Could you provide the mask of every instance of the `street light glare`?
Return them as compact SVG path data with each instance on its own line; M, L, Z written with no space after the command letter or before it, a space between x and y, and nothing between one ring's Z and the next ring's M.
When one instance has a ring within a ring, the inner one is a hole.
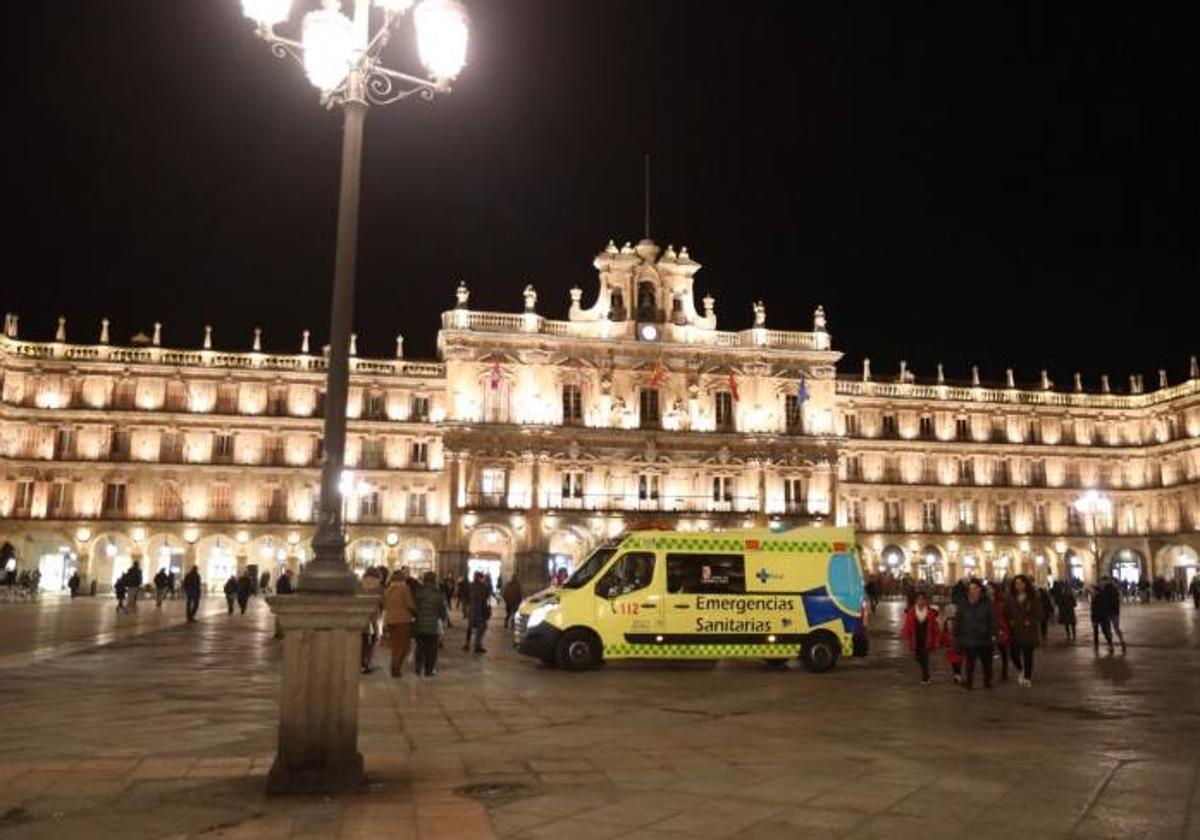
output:
M457 77L465 64L468 39L468 22L465 10L456 0L422 0L414 12L420 60L432 76L439 81L448 81Z
M397 14L404 14L413 6L414 0L374 0L374 4L390 13Z
M292 0L242 0L243 11L246 16L261 26L270 27L285 21L290 15Z
M331 91L340 86L349 74L354 56L354 35L352 22L338 10L336 2L330 2L320 9L308 13L304 18L302 26L303 61L304 69L311 83L322 91Z

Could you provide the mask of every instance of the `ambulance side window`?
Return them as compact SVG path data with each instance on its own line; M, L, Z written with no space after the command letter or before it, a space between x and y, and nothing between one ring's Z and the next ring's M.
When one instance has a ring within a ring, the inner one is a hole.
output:
M611 598L631 593L648 587L653 579L656 557L653 552L629 552L620 557L596 585L596 592L600 597Z
M744 556L740 554L700 554L668 553L666 558L667 566L667 594L725 594L745 592L745 571Z

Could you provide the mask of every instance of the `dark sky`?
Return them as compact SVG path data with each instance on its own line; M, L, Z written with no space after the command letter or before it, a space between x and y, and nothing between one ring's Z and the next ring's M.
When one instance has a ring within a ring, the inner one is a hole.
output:
M1199 297L1197 65L1193 26L1165 4L785 3L681 0L468 0L473 22L469 64L451 96L373 109L368 118L356 326L362 354L391 354L395 333L405 333L408 356L433 357L437 320L460 277L470 283L473 308L517 311L523 285L535 283L543 313L563 317L571 284L595 292L591 259L609 238L637 240L642 230L642 155L653 155L652 235L661 243L685 244L702 264L697 289L714 293L723 329L746 327L753 298L765 298L770 327L808 329L814 304L823 303L847 373L869 354L877 374L892 373L901 357L924 378L941 359L955 378L977 363L994 380L1011 364L1030 383L1047 366L1063 386L1077 367L1089 378L1167 366L1177 381L1196 351ZM113 319L116 340L163 320L166 345L198 346L204 322L213 323L218 347L248 348L253 325L264 325L267 349L295 350L303 327L326 334L340 141L340 115L322 110L298 67L272 58L232 0L91 0L71 4L19 3L24 30L13 33L6 128L9 219L0 307L21 312L23 336L48 338L61 312L72 338L93 340L102 314ZM414 69L408 29L387 53L396 67Z

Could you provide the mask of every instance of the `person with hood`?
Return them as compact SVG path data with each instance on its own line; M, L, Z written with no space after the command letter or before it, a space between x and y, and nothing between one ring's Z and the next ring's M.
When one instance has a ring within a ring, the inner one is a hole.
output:
M416 593L416 615L414 626L417 642L415 669L418 676L433 677L436 673L441 625L449 620L449 610L445 596L434 572L428 571L423 574L423 581Z
M383 605L384 617L391 643L391 676L397 678L401 676L402 667L408 653L412 638L413 622L417 609L411 588L401 576L397 574L392 576L383 595Z
M1028 688L1032 686L1032 676L1034 664L1034 651L1039 645L1043 618L1042 603L1025 574L1018 574L1012 580L1012 590L1006 606L1006 610L1010 623L1010 642L1014 664L1019 670L1018 683L1021 687Z
M254 590L254 582L250 575L249 571L244 571L241 576L236 579L236 598L241 615L244 615L250 598Z
M992 602L986 595L982 582L976 578L971 578L966 588L966 598L956 609L956 644L965 657L965 676L962 684L965 689L972 690L976 660L981 662L985 689L992 689L992 655L997 633L995 612Z
M931 678L929 660L929 654L937 649L939 642L938 610L929 604L926 592L920 591L915 594L914 604L905 613L902 631L902 638L909 651L913 653L921 671L921 681L923 685L931 685Z
M503 586L501 592L505 607L505 615L504 628L508 629L517 615L523 596L523 592L520 582L514 575Z
M186 600L186 618L189 623L194 622L199 606L202 588L202 581L196 565L192 565L191 569L184 577L182 585Z
M235 603L237 597L238 583L237 577L232 573L223 586L223 592L227 601L228 615L233 615Z
M491 589L484 581L485 575L481 572L476 572L469 589L468 602L468 624L466 637L463 648L464 652L471 648L473 638L474 653L486 653L486 649L482 648L482 641L491 613L490 601L491 597Z

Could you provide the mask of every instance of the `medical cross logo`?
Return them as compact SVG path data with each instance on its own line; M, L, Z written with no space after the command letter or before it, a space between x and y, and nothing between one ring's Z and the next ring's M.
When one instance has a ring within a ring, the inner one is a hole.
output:
M761 568L756 574L756 576L761 583L766 584L770 577L770 575L765 568Z

